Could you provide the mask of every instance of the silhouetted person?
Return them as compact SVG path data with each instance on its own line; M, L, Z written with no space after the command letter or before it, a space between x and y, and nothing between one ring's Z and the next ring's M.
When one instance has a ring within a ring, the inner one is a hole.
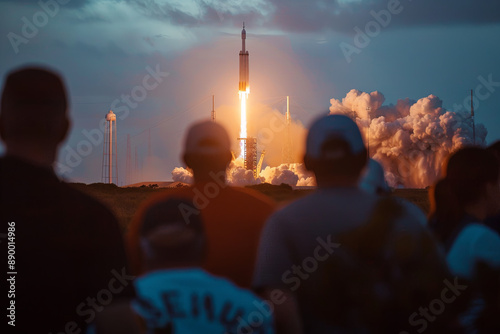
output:
M445 247L448 263L453 273L469 279L473 277L474 267L478 260L482 260L494 265L500 265L500 235L489 227L484 224L484 220L500 211L500 175L499 162L493 154L484 149L475 147L469 147L460 150L450 157L445 169L446 176L436 183L431 201L431 207L430 224L439 239Z
M202 214L208 241L208 251L204 267L210 273L230 279L241 287L249 287L253 273L259 237L265 221L275 208L274 201L255 191L244 188L227 186L226 181L226 170L231 160L230 141L226 130L220 125L210 121L204 121L191 126L186 134L185 141L183 159L188 167L192 169L195 183L190 187L186 187L153 197L145 206L165 201L171 198L184 198L194 201L195 210L189 210L185 212L187 217ZM131 225L129 238L134 266L138 273L142 272L144 264L139 246L138 232L140 227L140 222L134 220Z
M122 314L137 319L143 333L173 333L177 334L206 333L255 333L274 334L272 316L264 302L248 290L239 287L227 279L210 274L202 268L209 247L201 215L186 216L185 212L196 209L191 201L173 198L149 205L136 217L140 224L138 233L144 272L134 282L138 297L132 301L132 313L125 310ZM116 333L116 327L125 316L116 316L107 318L108 330L99 330L97 334ZM125 333L137 333L132 330Z
M498 159L490 152L484 149L476 147L469 147L459 150L450 157L445 167L445 177L436 183L431 201L432 211L430 218L430 224L438 237L444 245L448 266L454 275L469 280L472 286L483 284L478 284L477 268L479 264L487 266L494 270L500 270L500 234L488 226L484 222L486 218L500 211L500 171ZM468 313L461 319L463 324L470 332L474 331L475 322L484 307L484 294L476 296L472 302ZM485 277L483 269L480 281L485 282ZM498 286L497 276L493 278ZM494 290L485 292L489 294Z
M400 331L423 329L418 322L413 329L408 321L412 312L437 297L444 287L443 281L447 272L443 257L439 256L437 245L425 227L426 217L417 207L403 200L392 199L359 189L358 183L367 160L367 153L359 129L354 121L343 115L331 115L318 118L311 126L307 136L304 160L307 169L314 172L318 186L317 191L294 202L273 214L267 222L260 243L257 264L253 283L255 288L264 288L266 299L274 300L278 321L282 313L293 311L293 300L296 299L305 333L388 333L387 329ZM281 293L283 297L287 304L275 297ZM422 315L418 315L414 321L421 321ZM295 320L291 315L289 321Z
M500 234L500 211L493 215L494 216L488 217L485 221L486 225L496 231ZM500 162L500 141L497 141L488 147L488 151L489 151L495 155ZM500 203L500 198L498 200Z
M68 105L65 86L59 75L45 69L32 67L19 69L7 74L1 99L0 122L0 135L6 147L6 154L0 160L0 218L3 233L7 233L7 225L12 226L12 239L1 238L2 266L5 274L7 255L7 242L15 240L15 266L9 270L17 273L15 277L15 298L7 301L15 300L15 329L28 333L84 332L87 325L103 307L121 296L133 296L133 288L126 267L124 246L117 221L108 209L88 196L77 191L57 178L52 167L60 144L65 138L69 130ZM3 303L2 310L8 307Z

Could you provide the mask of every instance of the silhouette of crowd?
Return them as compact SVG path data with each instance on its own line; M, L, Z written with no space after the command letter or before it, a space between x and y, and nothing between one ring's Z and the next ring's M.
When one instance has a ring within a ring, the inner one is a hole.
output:
M431 212L428 218L417 206L392 194L385 180L382 165L369 158L358 125L346 115L321 116L310 126L305 145L304 164L315 176L318 187L314 192L280 207L271 199L251 189L228 186L225 173L231 161L231 142L225 129L215 122L205 121L192 124L185 135L182 159L193 172L194 182L191 186L157 194L145 201L137 211L124 237L116 219L107 207L58 179L53 169L59 147L70 130L69 102L63 78L51 69L25 66L6 75L1 98L0 135L7 151L0 159L0 220L7 238L1 241L3 269L12 264L9 287L14 293L3 305L11 331L26 333L428 333L500 333L500 141L487 148L469 146L454 152L443 166L442 178L429 190Z

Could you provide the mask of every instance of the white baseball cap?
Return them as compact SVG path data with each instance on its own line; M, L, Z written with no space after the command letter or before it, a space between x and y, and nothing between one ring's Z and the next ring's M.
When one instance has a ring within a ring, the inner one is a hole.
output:
M370 158L361 179L359 183L360 188L370 193L376 194L385 193L389 193L390 189L386 181L383 168L381 164L377 161Z
M335 160L344 157L346 153L355 154L362 152L365 148L360 131L356 123L350 118L344 115L338 114L332 114L327 116L323 116L316 120L311 126L308 133L306 143L306 155L312 158L319 159ZM323 147L324 143L333 139L338 139L344 141L348 146L351 152L346 152L343 150L324 152Z
M230 152L231 144L228 134L224 127L212 121L203 121L192 125L188 130L185 139L184 153L210 155L218 154Z

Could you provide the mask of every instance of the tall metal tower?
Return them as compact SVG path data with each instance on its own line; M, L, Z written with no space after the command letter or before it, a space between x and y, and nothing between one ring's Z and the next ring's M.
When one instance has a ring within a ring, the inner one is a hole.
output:
M126 184L128 185L132 183L132 175L131 156L131 149L130 134L127 134L127 141L126 160Z
M211 119L214 122L216 122L216 113L214 107L214 95L212 95L212 104Z
M473 91L471 88L471 116L472 120L473 134L473 145L476 145L475 126L475 118L473 102Z
M290 98L291 97L287 96L287 101L286 122L286 139L284 151L284 162L288 164L292 163L291 152L291 145L292 147L291 138L291 125L290 104Z
M105 128L104 139L103 155L102 166L102 182L111 184L112 183L118 184L117 152L117 136L116 115L110 110L105 117L107 123Z
M148 145L148 157L149 159L152 155L151 138L151 128L149 128Z
M138 153L137 146L135 146L135 153L134 158L135 162L134 167L134 183L136 183L139 179L139 172L138 157Z

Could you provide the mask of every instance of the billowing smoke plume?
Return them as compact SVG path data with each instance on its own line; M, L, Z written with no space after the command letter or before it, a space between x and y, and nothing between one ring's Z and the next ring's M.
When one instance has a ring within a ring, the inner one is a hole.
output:
M275 185L279 185L283 183L288 184L294 186L315 186L316 184L314 176L311 172L307 171L303 163L293 163L291 164L282 164L277 167L267 167L261 171L260 176L262 178L268 183Z
M283 183L293 186L315 186L316 184L312 173L307 171L302 163L282 164L277 167L267 167L261 171L259 177L255 178L252 171L248 170L243 167L243 158L238 158L231 162L226 173L226 180L230 185L237 186L243 186L264 183L269 183L275 185L279 185ZM193 183L193 177L191 172L181 167L176 167L172 172L173 181L183 182L189 184Z
M380 92L365 93L353 89L341 100L331 99L330 113L338 113L347 115L356 121L363 134L371 156L383 165L388 183L393 187L423 188L434 183L440 173L442 164L451 153L465 145L472 144L472 120L467 110L447 111L442 106L442 101L432 94L417 101L406 99L398 100L396 105L383 105L385 98ZM244 169L241 157L232 162L227 172L227 182L232 185L251 185L265 182L276 185L284 183L294 186L315 186L315 180L312 174L308 172L300 161L305 141L306 129L298 122L293 122L291 127L292 139L291 159L297 163L285 164L283 150L286 144L286 124L283 112L261 105L253 107L249 124L253 124L249 133L257 138L259 151L266 150L263 168L256 179L252 172ZM175 168L172 173L173 181L192 183L192 174L184 168ZM476 145L484 145L487 132L483 124L476 124ZM239 127L236 121L224 125L230 132ZM231 133L231 137L237 137L236 133ZM239 150L235 146L235 154Z
M263 181L259 178L254 178L253 172L244 168L244 163L243 158L237 158L230 163L228 170L226 174L226 179L228 184L236 186L241 186L257 184L261 183Z
M176 167L172 172L172 178L174 182L181 182L189 184L192 184L194 180L193 177L192 173L186 169L182 167Z
M423 188L435 182L441 170L442 163L449 154L466 145L473 143L472 119L466 110L448 111L442 108L442 101L434 95L422 98L415 102L409 99L399 100L396 105L381 106L385 100L384 95L379 92L366 93L353 89L341 100L331 99L330 113L345 114L356 120L365 138L365 142L369 146L370 156L381 162L386 172L386 178L390 185L394 187L400 186L414 188ZM487 132L486 128L481 124L476 124L476 145L484 145Z

